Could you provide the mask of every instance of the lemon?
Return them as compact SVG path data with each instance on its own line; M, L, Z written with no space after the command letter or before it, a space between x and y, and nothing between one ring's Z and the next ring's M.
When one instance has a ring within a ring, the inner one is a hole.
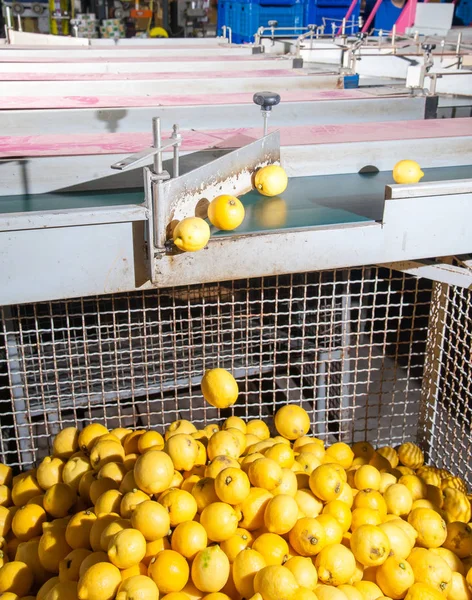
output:
M374 467L370 465L364 465L355 471L354 480L355 487L359 490L368 490L366 489L378 490L380 489L381 481L381 475L379 471Z
M414 548L408 559L408 561L413 570L415 582L428 584L435 589L447 595L451 586L452 576L452 572L448 564L439 556L423 548Z
M77 582L74 581L58 582L46 595L45 600L77 600Z
M385 532L377 526L369 525L362 525L353 532L351 539L351 549L357 561L358 561L366 567L371 566L377 566L382 564L388 557L390 550L390 544L387 536Z
M122 500L123 496L118 490L114 489L105 492L96 500L94 508L95 514L99 517L110 513L119 514Z
M134 475L136 483L141 490L149 494L156 494L166 490L169 486L174 474L174 466L170 457L164 452L155 450L151 450L140 456L136 462L134 469Z
M144 433L138 440L138 451L142 454L151 449L158 450L162 450L164 446L164 440L161 434L156 431L151 430Z
M326 502L337 499L336 498L341 494L344 481L342 476L338 469L332 464L323 464L318 467L310 474L309 485L311 490L315 496Z
M413 545L404 530L396 524L396 521L389 521L379 525L379 527L387 536L389 540L391 551L397 558L407 558L412 550Z
M15 560L27 564L33 574L34 582L34 586L38 587L44 584L52 575L41 565L39 558L39 539L34 539L19 544L14 557Z
M104 530L112 523L119 519L119 515L115 513L109 514L103 514L98 517L92 524L90 531L90 546L94 552L98 552L102 549L101 542L101 537Z
M233 505L239 504L241 502L249 495L250 489L250 482L248 477L245 472L240 469L230 467L220 472L215 479L215 491L219 499L223 502Z
M276 496L269 501L265 509L264 518L265 526L269 532L282 535L288 533L294 526L298 518L298 513L299 511L297 503L293 497L281 494Z
M323 526L325 533L325 544L340 544L343 538L344 531L340 524L333 516L326 513L323 513L317 517L316 516L317 521Z
M233 563L241 551L252 546L254 538L248 530L242 528L238 528L233 536L228 539L221 542L220 546L227 556L231 564Z
M11 489L7 486L1 483L0 488L0 506L7 507L11 505L12 498L12 494Z
M413 497L408 487L400 483L395 483L387 488L384 493L383 496L387 506L388 513L400 516L407 516L411 510L413 502Z
M459 490L449 487L448 487L443 490L444 502L443 509L446 522L449 523L460 521L467 523L471 521L472 515L471 511L472 507L471 503L465 494Z
M447 596L448 600L472 600L472 590L468 586L466 579L463 575L457 572L453 572L452 577L451 586Z
M31 473L27 473L13 485L11 492L11 499L15 506L22 506L24 505L35 496L42 494L43 490L38 483L35 476ZM6 506L10 505L9 498L8 500ZM8 497L10 493L8 489Z
M197 589L204 592L217 592L223 589L228 580L230 572L230 564L228 558L218 545L211 546L197 553L191 567L192 580Z
M159 600L159 591L154 581L149 577L141 575L137 575L126 579L120 586L116 596L116 600Z
M428 548L438 548L444 543L447 537L447 530L446 523L438 513L428 508L415 508L408 516L408 523L414 527L418 534L417 545Z
M264 440L270 438L270 432L268 427L262 420L258 419L252 419L247 422L246 427L246 433L249 434L254 435L260 439L260 440Z
M282 469L277 462L269 458L264 457L256 460L250 464L248 472L249 479L253 486L262 488L271 491L282 483Z
M197 512L201 513L204 508L210 504L219 500L215 490L215 480L211 477L204 477L193 485L191 492L197 503Z
M78 443L80 450L87 454L92 450L93 446L98 440L102 436L108 434L108 431L106 427L98 423L93 423L86 426L79 434L78 439Z
M296 492L294 497L300 510L308 517L315 518L322 512L323 507L323 503L308 489L298 489Z
M259 169L256 173L254 179L255 187L260 194L271 197L276 196L282 193L286 190L288 183L288 178L284 169L278 165L269 165Z
M227 461L224 467L223 466L224 461L220 461L223 468L233 466L236 467L240 467L236 460L241 455L241 449L237 438L230 431L219 431L212 436L208 442L207 451L209 460L212 461L218 456L225 456L228 458L232 458L236 461L230 463ZM217 473L212 469L205 469L205 476L209 476L216 477ZM223 469L221 468L216 470L218 472Z
M79 434L78 429L74 427L68 427L61 430L56 436L53 442L53 456L63 459L69 459L79 448L79 440L78 442Z
M34 537L42 534L42 525L47 519L46 513L43 508L34 504L27 505L17 510L13 518L11 527L14 535L21 541L26 541Z
M221 368L215 368L206 371L201 381L201 387L203 396L208 403L217 408L227 408L232 405L237 401L239 392L238 384L230 372Z
M109 562L107 553L102 551L93 552L83 559L79 569L79 578L81 578L90 567L98 563Z
M119 569L112 564L105 562L100 562L91 566L81 577L78 584L78 600L113 600L121 583L121 575Z
M63 483L68 484L72 488L77 491L81 480L84 474L91 470L91 466L89 461L85 455L78 456L72 457L70 458L65 465L62 474L62 479Z
M125 455L131 454L139 452L139 441L143 435L147 432L144 430L132 430L128 435L124 436L121 442L125 453Z
M402 160L395 164L392 175L394 180L397 184L407 184L416 183L420 181L424 175L418 163L412 160Z
M307 517L303 517L296 522L289 534L289 541L291 545L298 554L302 556L314 556L318 554L326 544L326 535L323 525L315 518Z
M272 533L263 533L257 537L253 543L252 549L260 553L264 558L267 565L282 565L288 558L289 550L287 542L279 535Z
M349 505L339 499L328 502L323 509L322 513L330 516L334 518L339 524L343 532L346 532L350 529L352 521L352 514Z
M196 427L189 421L183 419L175 421L170 424L165 433L165 440L167 441L172 435L181 434L191 434L197 431Z
M341 544L329 544L323 548L316 558L315 564L319 580L326 584L336 586L348 583L356 570L356 561L352 552Z
M197 512L197 504L195 499L192 494L184 490L178 489L169 489L159 497L159 501L162 506L167 509L169 514L171 527L175 527L180 523L193 520Z
M456 571L461 574L465 576L466 573L464 565L458 556L458 555L442 546L441 548L430 549L431 552L441 557L449 566L453 572Z
M52 573L59 573L59 562L72 550L66 541L65 535L67 524L67 519L59 519L48 523L43 523L43 533L40 539L38 551L39 559L42 566L48 571Z
M145 555L146 551L146 541L142 533L135 529L125 529L115 534L109 543L108 548L108 555L110 562L120 569L127 569L141 562Z
M143 534L146 540L151 541L157 540L163 538L170 531L170 519L169 512L162 505L154 501L148 500L139 504L131 514L131 520L132 526Z
M37 470L37 480L42 489L46 490L53 485L62 481L62 474L64 467L64 462L59 458L47 456L42 460Z
M178 553L172 550L163 550L156 555L151 561L148 568L148 574L153 580L162 594L181 591L187 583L189 578L189 566L185 558Z
M246 598L250 598L254 593L254 580L255 576L262 568L266 566L266 562L263 556L258 552L252 549L248 548L241 551L236 557L233 564L233 576L236 589L240 596Z
M283 566L277 565L271 565L263 568L257 573L254 579L254 588L255 592L259 592L262 596L264 600L290 600L295 598L298 587L295 577L290 570Z
M206 530L201 524L194 521L187 521L180 524L174 529L171 539L171 548L189 560L193 560L198 552L206 548L208 540Z
M132 491L125 494L122 498L120 506L120 515L125 519L129 519L132 513L139 504L146 501L150 500L149 495L145 493L138 489Z
M378 585L373 582L367 581L360 581L355 583L354 582L354 587L361 592L365 600L380 600L382 597L382 592Z
M280 494L287 495L294 497L297 491L298 485L297 477L295 473L290 469L286 468L282 468L282 480L280 484L275 488L271 492L273 496L282 495Z
M139 575L143 575L147 576L148 566L143 562L138 563L138 564L131 567L127 569L122 570L121 572L122 582L129 578Z
M468 525L465 523L457 521L447 524L447 536L443 546L447 549L455 553L459 558L463 559L472 556L472 525Z
M125 450L119 441L105 440L102 438L94 445L90 452L90 463L95 471L99 471L105 465L109 463L118 463L123 462L125 454Z
M289 559L284 565L288 569L293 573L298 585L314 591L318 581L317 571L311 559L307 557L296 556Z
M274 418L275 427L280 435L289 440L295 440L306 435L310 428L310 418L306 411L300 406L290 404L284 406L277 411Z
M6 592L10 592L18 595L19 597L26 596L33 584L33 574L28 565L20 561L13 561L3 565L0 569L0 595Z
M347 598L346 594L337 588L323 584L319 584L316 589L316 596L318 600L346 600ZM364 596L361 597L365 600Z
M135 460L133 466L131 470L127 471L123 478L123 479L119 485L119 491L123 494L130 492L138 488L137 484L134 477L134 465L136 461ZM137 461L138 456L136 456Z
M247 429L246 422L242 418L235 416L231 416L226 419L223 423L221 429L225 430L226 429L235 429L233 428L239 429L242 433L247 434Z
M342 591L346 596L347 600L364 600L364 596L352 585L344 584L337 588L338 591ZM392 600L390 599L384 599L380 598L377 600Z
M412 569L409 563L404 559L394 556L390 556L384 563L377 568L376 573L376 580L377 584L385 595L394 598L403 598L408 590L415 582L415 577Z
M207 244L210 238L210 227L204 220L198 217L187 217L180 221L175 228L173 232L173 240L176 247L185 252L194 252L203 249Z
M131 527L130 521L127 519L117 519L112 522L108 524L102 532L100 538L100 547L104 552L108 552L109 545L112 539L118 532L122 531Z
M236 511L231 505L221 502L215 502L205 507L200 516L200 522L205 529L209 539L216 542L220 542L228 539L235 534L238 527L238 517Z
M415 583L409 590L406 596L405 595L405 600L444 600L445 596L430 586L426 584L420 583Z
M80 576L79 574L81 565L84 559L91 555L92 551L82 548L78 548L73 550L63 559L59 562L59 581L64 582L71 581L78 582Z
M53 517L57 518L61 518L66 516L74 505L77 500L76 491L65 483L56 483L46 491L43 501L43 505L46 512Z
M239 199L230 195L221 195L212 200L208 207L208 218L214 226L221 230L233 230L240 226L244 219L245 214L245 210L243 205Z
M165 443L164 451L169 455L172 460L175 469L189 471L194 466L198 456L198 448L197 441L188 434L177 434L169 438Z
M45 600L46 597L50 590L51 591L59 582L59 581L58 577L51 577L51 579L50 579L43 584L38 591L36 598L38 600Z

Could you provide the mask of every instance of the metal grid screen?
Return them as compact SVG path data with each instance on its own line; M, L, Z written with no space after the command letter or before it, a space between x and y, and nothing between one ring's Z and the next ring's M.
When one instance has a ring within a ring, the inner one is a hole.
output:
M470 299L464 291L449 299L457 313L442 312L451 334L443 327L444 342L451 340L446 352L456 375L451 378L449 362L432 365L426 359L431 346L430 308L432 284L395 272L376 267L290 275L178 288L0 308L0 397L2 420L0 447L3 462L27 467L49 452L52 436L62 427L101 419L107 426L162 427L181 417L203 424L231 414L269 419L277 407L288 401L301 403L311 414L314 433L328 442L367 439L377 444L420 439L425 447L432 449L431 438L441 429L444 438L439 452L455 453L446 432L453 427L470 451L470 357L461 344L470 347ZM230 369L238 379L242 395L236 406L220 413L203 402L198 384L205 369L218 366ZM455 426L454 401L435 420L430 408L444 402L440 392L450 399L456 396L469 407ZM425 365L436 372L435 389L424 390L423 372ZM459 346L453 330L457 319L465 336ZM463 363L456 362L462 352Z

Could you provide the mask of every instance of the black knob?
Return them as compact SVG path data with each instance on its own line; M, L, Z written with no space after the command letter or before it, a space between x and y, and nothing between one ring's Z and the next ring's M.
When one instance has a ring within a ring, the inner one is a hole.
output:
M431 53L435 48L436 50L436 44L423 44L422 47L422 49L426 52Z
M269 111L273 108L271 107L278 105L280 102L281 98L279 94L267 91L262 91L264 92L259 92L254 94L253 99L254 103L261 106L262 110Z

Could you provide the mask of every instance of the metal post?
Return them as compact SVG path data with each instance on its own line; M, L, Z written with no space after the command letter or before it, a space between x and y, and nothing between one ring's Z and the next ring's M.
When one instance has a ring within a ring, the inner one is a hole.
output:
M268 132L268 123L269 111L262 110L263 118L263 135L266 136Z
M346 24L346 18L343 18L342 21L341 32L342 36L345 36Z
M462 32L459 32L457 41L456 50L456 54L458 61L458 69L460 70L462 67L461 45L462 39Z
M161 125L159 116L152 119L153 145L154 148L159 149L161 146ZM163 169L162 162L162 154L160 150L154 155L153 161L154 171L155 174L161 174Z
M23 31L22 28L21 15L17 15L17 19L18 31L21 32Z
M173 177L175 178L179 176L179 144L177 143L173 146ZM173 124L173 131L172 138L177 142L180 138L179 128L179 124Z
M394 24L392 29L391 36L391 42L394 55L396 52L396 25Z
M7 6L6 8L5 6L6 18L7 26L10 30L12 27L11 8Z
M380 28L378 37L379 39L379 44L378 44L380 48L382 46L383 36L383 30L381 29Z
M445 47L445 41L444 38L441 42L441 51L440 60L441 64L443 62L443 58Z

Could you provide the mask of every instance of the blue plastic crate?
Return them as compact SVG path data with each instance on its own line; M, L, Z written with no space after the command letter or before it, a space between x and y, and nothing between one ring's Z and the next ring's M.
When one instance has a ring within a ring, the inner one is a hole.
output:
M315 25L319 26L326 25L326 29L325 33L331 34L331 23L335 23L339 27L349 8L350 4L349 0L308 0L306 7L306 16L305 25ZM358 26L360 11L361 0L358 0L353 12L349 18L349 21L346 26L346 33L351 34L357 33L359 29Z

